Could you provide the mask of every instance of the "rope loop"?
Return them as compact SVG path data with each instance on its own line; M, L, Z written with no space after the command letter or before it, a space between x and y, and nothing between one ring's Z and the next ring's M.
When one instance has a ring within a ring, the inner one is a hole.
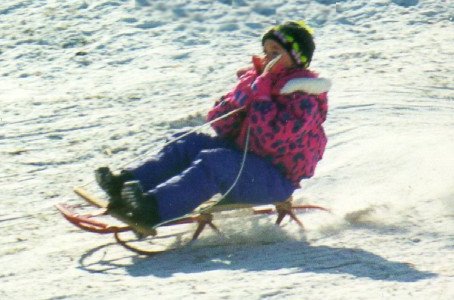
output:
M246 107L242 106L223 115L210 121L203 124L194 128L175 138L165 143L162 147L165 147L191 134L200 130L205 127L207 127L218 121L226 118L232 115L241 111ZM250 127L248 127L246 138L244 153L238 174L232 185L222 197L216 202L218 202L225 198L233 189L238 182L244 167L248 148L250 132ZM137 157L133 160L127 163L120 167L120 169L123 169L142 159L146 156L150 155L151 150L142 155ZM95 182L95 180L92 180L80 186L85 187Z

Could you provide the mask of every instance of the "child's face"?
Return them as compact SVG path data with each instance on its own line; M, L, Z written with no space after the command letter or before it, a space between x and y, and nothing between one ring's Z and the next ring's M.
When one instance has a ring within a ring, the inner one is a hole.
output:
M273 40L269 39L266 39L263 45L263 50L265 55L264 60L264 65L268 64L271 60L279 55L281 55L282 56L279 62L284 68L290 68L295 66L295 64L292 58L288 52L277 42Z

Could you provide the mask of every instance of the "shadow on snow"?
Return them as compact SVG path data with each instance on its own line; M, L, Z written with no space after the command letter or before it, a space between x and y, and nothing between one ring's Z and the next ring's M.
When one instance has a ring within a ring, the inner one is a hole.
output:
M369 278L373 280L379 280L403 282L413 282L437 276L437 274L418 270L409 263L391 261L373 253L360 249L331 247L327 246L311 246L307 242L295 241L281 242L265 245L231 245L200 247L189 246L178 250L152 257L144 257L133 254L115 259L106 259L107 252L105 248L114 244L103 245L88 252L79 260L80 268L88 272L124 275L125 272L134 277L153 276L163 278L170 277L177 273L194 274L217 270L241 270L245 272L268 271L288 269L288 273L307 273L341 275L346 274L359 278ZM94 256L104 249L104 253L100 259L90 263Z

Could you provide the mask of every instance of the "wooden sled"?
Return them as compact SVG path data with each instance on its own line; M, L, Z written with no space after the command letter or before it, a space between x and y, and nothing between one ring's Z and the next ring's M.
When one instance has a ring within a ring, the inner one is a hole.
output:
M89 193L81 187L75 187L74 192L89 204L99 208L99 211L81 214L74 211L78 208L63 203L57 204L56 207L68 221L83 230L100 234L113 234L117 242L127 249L142 255L154 255L176 249L174 248L166 248L161 250L151 249L143 249L132 244L135 241L127 241L121 237L120 233L131 231L135 233L137 240L141 240L147 237L157 238L158 234L157 229L169 226L197 223L197 227L192 236L192 241L196 240L207 226L216 232L220 234L220 230L213 223L213 214L221 212L247 208L252 209L252 214L256 215L271 214L277 214L276 224L280 225L283 220L287 215L301 227L304 228L303 224L296 215L296 211L315 209L329 212L329 210L320 206L312 205L292 205L292 197L283 202L276 203L274 208L265 207L265 208L256 207L246 204L213 204L209 201L198 208L191 214L176 219L161 223L153 227L144 226L131 222L130 220L107 209L108 205L108 201L95 196ZM114 225L104 222L100 217L104 215L108 215L121 222L123 225Z

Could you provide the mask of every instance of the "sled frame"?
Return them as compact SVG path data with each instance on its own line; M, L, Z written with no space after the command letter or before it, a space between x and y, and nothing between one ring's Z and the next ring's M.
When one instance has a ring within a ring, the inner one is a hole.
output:
M307 210L314 209L329 212L329 209L315 205L292 205L293 196L284 201L275 204L275 209L271 208L261 208L248 204L214 204L206 203L199 208L192 214L163 223L159 224L155 227L149 227L133 223L128 219L114 212L108 210L108 201L91 194L81 187L77 187L73 190L78 196L92 206L98 207L97 211L84 214L80 214L75 211L76 207L63 203L57 204L56 207L67 221L85 231L101 234L113 234L117 243L129 250L141 255L146 255L150 256L176 249L172 248L161 250L143 249L130 244L135 241L128 241L122 238L121 233L126 232L134 232L138 241L146 237L157 237L157 228L184 224L197 223L197 227L192 236L191 241L195 241L207 226L219 234L222 232L213 224L214 214L225 211L229 211L248 208L252 210L252 215L277 214L276 225L280 225L287 215L299 226L304 230L304 225L295 213L295 210ZM126 225L111 225L98 219L102 215L109 215Z

